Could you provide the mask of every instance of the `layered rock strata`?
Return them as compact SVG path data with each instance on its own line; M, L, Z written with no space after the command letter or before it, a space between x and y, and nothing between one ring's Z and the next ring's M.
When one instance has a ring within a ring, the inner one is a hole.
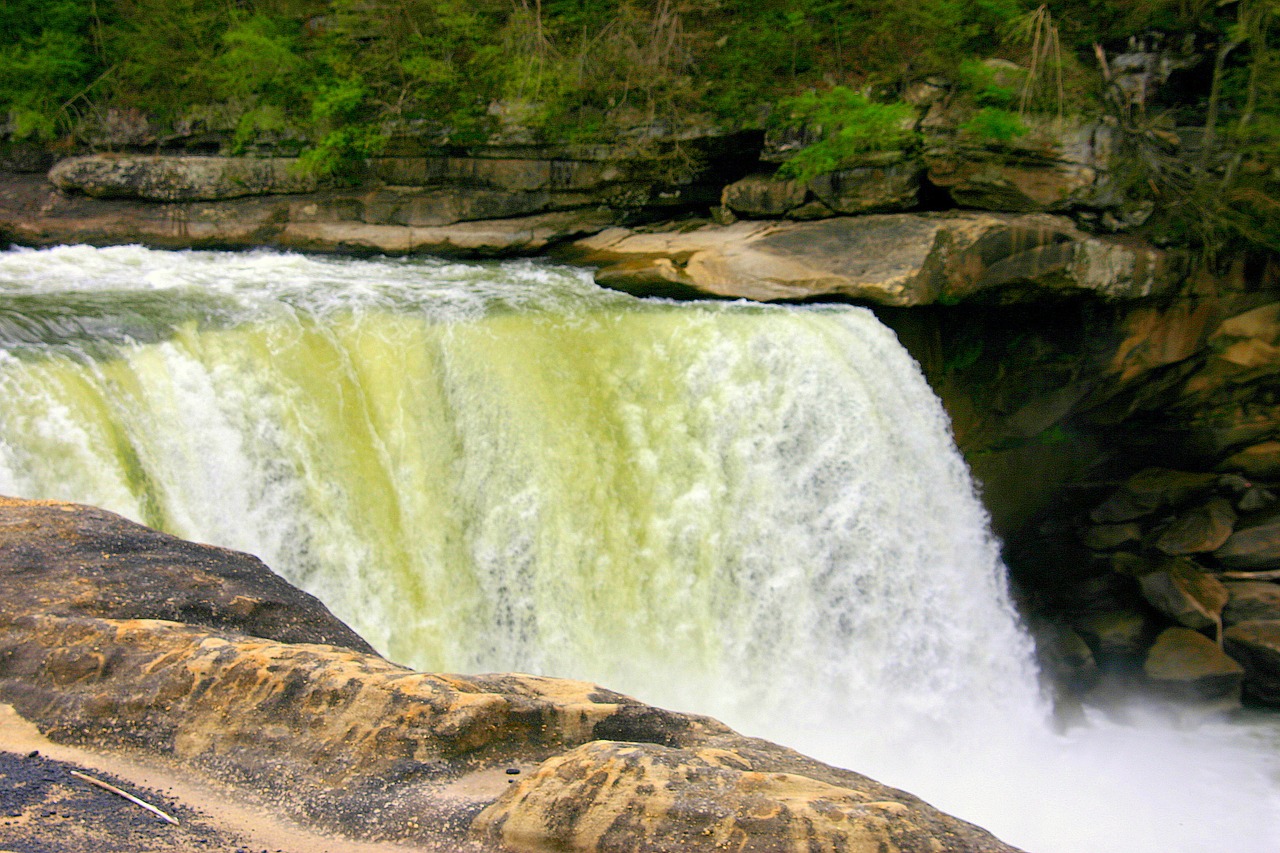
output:
M3 499L0 510L0 697L54 740L121 749L185 765L232 783L248 786L309 823L351 835L453 849L536 851L591 850L682 851L721 849L959 851L1013 851L979 828L944 815L911 795L765 742L743 737L709 718L666 712L592 684L523 675L468 676L416 673L372 654L313 598L294 592L252 557L182 542L89 507Z

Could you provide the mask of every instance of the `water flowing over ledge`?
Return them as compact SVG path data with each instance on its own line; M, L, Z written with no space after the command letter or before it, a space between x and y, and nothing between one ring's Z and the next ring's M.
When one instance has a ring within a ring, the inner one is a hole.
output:
M1206 845L1232 834L1240 851L1274 831L1274 796L1213 793L1218 768L1256 766L1259 781L1267 766L1234 730L1216 733L1232 751L1209 761L1195 735L1096 726L1091 736L1066 741L1049 733L1026 639L1008 601L1000 559L939 404L895 337L863 309L660 303L599 291L581 271L536 264L467 265L73 247L6 254L0 267L0 394L0 492L93 502L184 536L250 551L318 597L392 659L426 669L524 671L589 678L663 705L702 712L907 787L1033 850L1146 849L1118 828L1199 809L1231 816L1203 823ZM1207 783L1121 775L1136 797L1099 793L1100 781L1157 760L1186 760ZM1182 848L1211 850L1183 826Z

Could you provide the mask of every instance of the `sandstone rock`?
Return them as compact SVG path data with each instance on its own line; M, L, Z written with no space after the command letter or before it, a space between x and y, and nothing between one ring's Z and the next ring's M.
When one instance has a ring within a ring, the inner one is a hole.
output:
M1280 510L1268 510L1259 515L1243 519L1222 547L1214 551L1214 555L1224 566L1249 570L1280 568Z
M844 297L896 306L919 305L974 297L1014 299L1045 290L1091 292L1109 298L1131 298L1160 291L1178 278L1174 264L1156 250L1117 243L1080 233L1068 221L1054 217L958 213L950 214L886 214L793 223L738 222L727 226L708 225L691 231L661 232L612 229L575 244L564 252L568 259L599 266L599 283L642 294L677 288L709 296L769 300Z
M1224 585L1215 578L1203 572L1189 560L1180 559L1166 561L1158 569L1139 576L1139 582L1144 598L1157 609L1184 626L1195 629L1206 628L1219 625L1222 611L1229 597Z
M254 794L310 824L357 837L475 851L577 849L718 850L725 839L746 849L811 849L791 831L814 832L833 853L867 848L1017 853L987 833L935 810L918 799L852 772L830 767L773 744L743 737L711 719L665 711L585 682L520 675L468 676L416 673L354 648L253 637L241 632L254 619L235 610L247 591L269 584L252 558L175 540L90 508L7 500L0 504L0 565L31 588L31 593L0 598L0 697L54 740L127 750L235 784L251 784ZM120 616L128 612L170 613L170 604L151 594L187 572L211 602L228 602L229 616L188 608L203 624ZM125 590L135 587L144 601L132 602ZM327 612L307 616L324 625ZM290 631L286 613L278 630Z
M1245 672L1245 691L1248 696L1265 703L1280 706L1280 620L1242 622L1228 629L1224 635L1225 648L1231 656L1243 665Z
M1059 212L1073 209L1119 207L1120 201L1111 188L1107 175L1113 142L1111 129L1103 125L1081 125L1058 129L1040 127L1025 137L1004 142L970 140L959 134L935 131L954 128L955 119L926 121L927 141L924 156L930 182L949 191L957 204L978 209L1035 212Z
M1223 583L1230 597L1222 613L1223 624L1229 627L1244 622L1263 620L1273 620L1280 621L1280 584L1261 581L1233 581Z
M883 799L878 791L860 786L841 786L789 772L765 771L744 754L712 748L680 751L649 744L596 741L547 761L482 813L475 823L480 831L516 851L664 851L747 849L802 853L813 850L997 850L1005 847L970 830L946 839L928 813L898 799Z
M740 216L752 218L779 218L803 204L808 194L807 187L800 181L779 179L767 174L753 174L725 186L722 192L721 204Z
M427 253L471 257L496 257L534 254L555 243L603 230L615 222L615 214L607 211L587 210L557 212L507 219L462 222L434 227L423 227L342 222L291 222L283 226L271 242L278 247L308 251L341 252L375 252L391 254Z
M1185 472L1161 468L1148 468L1134 475L1109 498L1090 513L1090 518L1101 525L1133 520L1163 508L1182 504L1198 496L1208 494L1217 482L1217 474Z
M289 158L262 158L171 156L154 156L97 154L69 158L58 163L49 172L49 180L63 191L78 191L97 198L136 198L159 201L209 201L256 195L312 192L319 186L316 178L298 173L295 168L296 160Z
M1036 643L1038 657L1043 671L1057 684L1065 686L1068 690L1078 695L1087 691L1097 683L1099 676L1097 663L1090 647L1078 633L1068 626L1052 622L1042 621L1030 624Z
M324 643L370 653L372 648L311 595L292 587L254 556L190 542L149 529L103 510L58 502L29 502L0 497L0 615L35 613L52 616L85 616L110 619L161 619L247 634L289 643Z
M1211 552L1222 546L1231 535L1237 516L1230 502L1223 498L1214 498L1204 504L1182 513L1160 534L1155 543L1157 549L1170 556Z
M917 160L900 159L890 163L860 165L819 176L809 182L809 189L816 198L835 213L848 214L910 210L918 205L923 167Z
M1178 699L1212 702L1215 706L1229 708L1239 705L1244 668L1220 649L1217 644L1198 632L1185 628L1168 628L1160 634L1148 654L1144 666L1144 672L1161 692Z

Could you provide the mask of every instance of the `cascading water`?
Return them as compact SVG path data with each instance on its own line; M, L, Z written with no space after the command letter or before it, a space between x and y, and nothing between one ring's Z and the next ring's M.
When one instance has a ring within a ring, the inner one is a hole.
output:
M475 265L69 247L0 254L0 493L87 501L193 539L250 551L322 600L392 659L424 669L529 671L595 680L660 705L701 712L906 788L1035 852L1280 850L1274 730L1259 726L1121 727L1101 720L1063 737L1050 732L1025 637L1011 610L996 549L938 403L896 339L864 309L661 303L598 290L581 271L527 263Z

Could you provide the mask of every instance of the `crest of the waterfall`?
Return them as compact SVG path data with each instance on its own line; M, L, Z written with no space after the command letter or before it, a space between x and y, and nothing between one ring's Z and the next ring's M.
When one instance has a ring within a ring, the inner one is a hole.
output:
M1226 735L1209 750L1164 737L1133 739L1101 726L1079 743L1049 734L1026 639L1011 608L997 549L940 405L895 336L864 309L649 302L597 289L585 272L534 263L462 264L68 247L0 255L0 493L91 502L194 539L250 551L327 604L392 659L430 670L523 670L590 679L660 704L698 711L911 789L1040 853L1174 848L1151 834L1142 807L1167 800L1212 844L1260 853L1274 837L1275 795L1255 798L1252 810L1213 774L1226 761L1236 778L1263 778L1262 751ZM1092 801L1090 775L1123 780L1103 804ZM1189 789L1161 767L1193 762L1201 783Z

